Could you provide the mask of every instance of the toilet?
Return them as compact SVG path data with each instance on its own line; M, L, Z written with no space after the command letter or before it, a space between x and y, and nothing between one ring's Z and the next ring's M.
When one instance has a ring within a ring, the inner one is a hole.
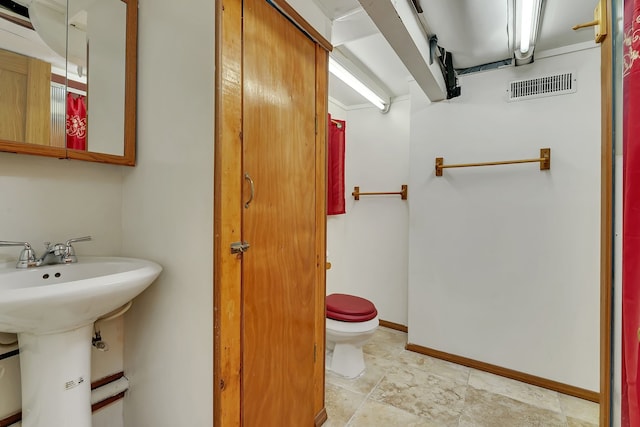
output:
M376 307L371 301L356 296L344 294L332 294L326 297L326 336L327 346L326 369L346 378L356 378L364 372L365 367L362 347L373 335L379 324Z

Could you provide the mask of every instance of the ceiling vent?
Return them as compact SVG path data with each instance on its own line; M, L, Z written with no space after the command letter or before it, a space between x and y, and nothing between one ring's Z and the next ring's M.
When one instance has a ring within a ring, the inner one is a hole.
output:
M565 73L524 80L514 81L509 84L508 97L508 101L516 101L551 96L567 94L576 92L576 85L577 81L573 72Z

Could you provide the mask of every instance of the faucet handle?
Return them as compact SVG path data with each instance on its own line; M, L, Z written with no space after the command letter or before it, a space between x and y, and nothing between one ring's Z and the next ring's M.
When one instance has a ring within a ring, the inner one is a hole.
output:
M0 241L0 246L24 246L19 256L18 261L16 265L17 268L26 268L35 263L36 259L35 253L29 242Z
M84 241L88 241L92 239L91 236L83 236L85 237L72 238L66 241L65 245L68 247L72 245L70 244L73 243Z
M31 248L31 247L30 243L26 242L8 241L4 241L0 240L0 246L23 246L26 248Z
M63 258L63 263L73 263L77 262L77 258L75 254L75 250L71 244L77 242L86 241L91 240L91 236L83 236L85 237L74 238L70 239L65 242L66 247L65 252Z

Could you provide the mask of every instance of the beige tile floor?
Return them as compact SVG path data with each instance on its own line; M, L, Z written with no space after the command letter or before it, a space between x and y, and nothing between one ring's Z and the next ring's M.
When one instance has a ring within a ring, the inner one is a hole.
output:
M381 327L364 349L366 370L361 377L351 380L344 379L330 372L326 376L326 407L329 419L322 427L390 427L394 426L411 427L417 426L434 427L456 426L461 427L594 427L598 425L598 405L594 403L509 379L404 350L407 334Z

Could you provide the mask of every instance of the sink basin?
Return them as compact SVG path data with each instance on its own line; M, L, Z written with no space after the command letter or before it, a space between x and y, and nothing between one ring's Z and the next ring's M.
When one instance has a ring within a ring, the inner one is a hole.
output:
M0 332L18 333L22 396L22 427L47 427L54 426L77 427L91 427L91 345L93 333L93 324L99 317L112 311L133 299L143 291L157 278L162 268L154 262L132 258L102 257L79 257L77 263L61 264L17 270L14 265L0 265Z
M43 334L66 331L93 323L99 317L123 305L138 295L156 279L162 269L158 264L150 261L132 258L104 257L79 257L78 263L61 264L25 269L16 269L14 264L4 266L0 268L0 332Z

